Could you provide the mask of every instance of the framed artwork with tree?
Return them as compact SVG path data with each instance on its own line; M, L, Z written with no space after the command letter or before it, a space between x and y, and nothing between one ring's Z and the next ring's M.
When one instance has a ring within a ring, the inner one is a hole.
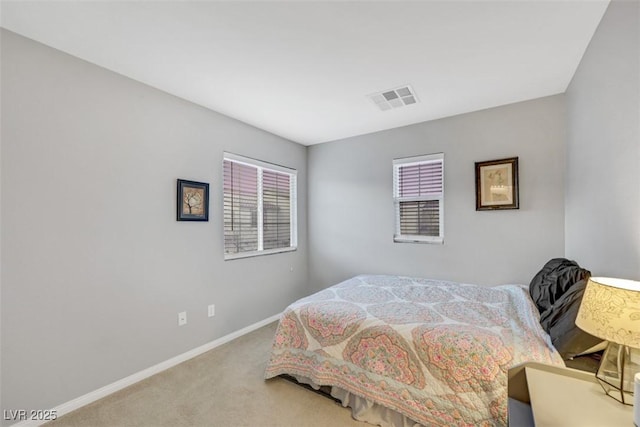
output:
M209 184L200 182L178 179L177 182L177 221L208 221L209 211Z

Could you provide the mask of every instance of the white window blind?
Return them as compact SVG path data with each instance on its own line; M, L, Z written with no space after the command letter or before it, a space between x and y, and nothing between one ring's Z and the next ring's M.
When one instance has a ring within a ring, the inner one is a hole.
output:
M444 153L399 159L393 161L395 224L394 242L422 242L443 243L443 238L444 170Z
M230 259L292 250L296 249L297 243L296 220L296 171L256 160L225 153L223 162L224 236L225 259Z
M291 246L291 190L290 175L268 170L264 170L262 175L263 213L263 249L271 249Z
M257 216L258 203L257 190L257 168L226 160L224 164L224 235L225 253L238 253L258 250L258 239Z

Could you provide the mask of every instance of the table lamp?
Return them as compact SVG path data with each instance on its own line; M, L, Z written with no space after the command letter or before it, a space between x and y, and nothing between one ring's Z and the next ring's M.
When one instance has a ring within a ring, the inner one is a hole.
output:
M577 326L586 332L609 342L602 359L596 375L606 394L625 404L633 405L634 377L640 369L640 282L629 280L601 277L591 277L587 283L575 322Z

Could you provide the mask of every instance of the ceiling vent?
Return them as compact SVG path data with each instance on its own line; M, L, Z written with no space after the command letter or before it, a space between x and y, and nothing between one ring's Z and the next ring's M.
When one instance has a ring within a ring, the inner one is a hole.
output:
M368 96L381 111L386 111L395 108L403 107L404 106L417 103L418 100L411 86L406 85L404 86L372 94Z

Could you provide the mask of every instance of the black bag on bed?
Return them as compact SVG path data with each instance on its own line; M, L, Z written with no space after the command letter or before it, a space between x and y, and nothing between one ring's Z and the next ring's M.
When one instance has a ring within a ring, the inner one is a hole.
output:
M577 315L587 282L591 274L588 270L582 268L574 261L562 258L555 258L546 263L544 267L538 272L530 283L529 292L540 313L540 323L543 328L550 336L553 344L565 361L581 354L599 344L602 340L583 331L574 324Z
M539 272L533 278L529 286L529 292L538 309L541 314L548 309L552 307L557 300L573 285L582 280L587 280L591 275L589 271L582 268L574 261L563 258L554 258L547 262Z

